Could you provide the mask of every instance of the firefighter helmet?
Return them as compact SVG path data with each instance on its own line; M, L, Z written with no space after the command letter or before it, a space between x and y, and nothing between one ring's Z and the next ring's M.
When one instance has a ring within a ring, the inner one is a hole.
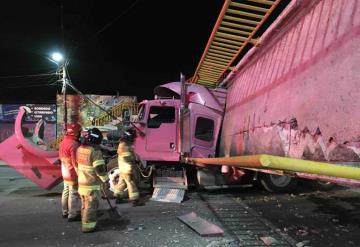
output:
M66 127L65 134L68 135L75 135L80 133L82 128L80 124L76 123L70 123L66 125Z
M127 128L129 129L124 129L121 134L120 137L120 142L125 142L131 144L135 141L136 135L136 130L133 128Z
M103 138L101 131L97 128L91 128L93 129L89 129L85 135L84 138L85 143L88 144L99 145L101 142Z

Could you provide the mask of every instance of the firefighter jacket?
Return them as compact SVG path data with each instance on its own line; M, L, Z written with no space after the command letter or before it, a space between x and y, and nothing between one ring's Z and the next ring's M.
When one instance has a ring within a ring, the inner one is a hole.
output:
M108 179L108 174L107 174L105 162L103 158L102 153L98 146L81 145L78 149L76 154L78 165L78 179L79 187L78 191L80 195L90 195L94 191L99 191L102 182L106 182Z
M77 174L76 170L77 168L76 155L76 151L80 144L75 136L69 135L65 135L64 138L60 144L59 151L59 157L61 161L61 168L62 174L64 181L65 184L72 185L77 185Z
M124 142L120 142L118 148L117 152L118 154L118 160L119 170L120 174L132 174L132 173L135 168L134 167L136 158L132 147Z

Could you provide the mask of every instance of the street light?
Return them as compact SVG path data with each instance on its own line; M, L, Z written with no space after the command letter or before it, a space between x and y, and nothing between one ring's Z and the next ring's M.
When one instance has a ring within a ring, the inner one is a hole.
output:
M64 58L62 54L58 52L54 52L51 56L53 61L55 61L57 64L63 61Z
M67 123L67 109L66 90L67 80L66 71L66 67L67 63L68 62L64 61L64 57L61 53L57 52L53 52L51 56L51 60L50 58L48 59L58 65L58 71L61 71L62 75L62 91L64 99L64 129L66 129Z

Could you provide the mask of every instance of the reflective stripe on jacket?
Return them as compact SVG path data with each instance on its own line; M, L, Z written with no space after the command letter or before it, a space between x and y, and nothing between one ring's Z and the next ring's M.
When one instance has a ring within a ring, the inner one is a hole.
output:
M118 158L119 172L122 174L130 174L132 173L134 168L134 164L130 162L127 161L126 158L130 158L134 160L135 160L135 155L133 150L132 147L123 142L121 142L118 147L117 154L118 152Z
M100 190L101 182L105 182L108 178L107 171L106 173L106 168L101 151L96 147L85 145L81 145L78 149L76 154L78 165L78 176L79 188L78 190L80 195L89 195L93 191ZM98 166L103 166L100 170ZM101 171L100 173L97 171Z
M80 144L77 140L77 138L73 136L67 135L65 135L64 138L60 144L59 151L59 157L61 161L61 169L63 178L65 183L69 185L76 185L77 183L77 172L76 151Z

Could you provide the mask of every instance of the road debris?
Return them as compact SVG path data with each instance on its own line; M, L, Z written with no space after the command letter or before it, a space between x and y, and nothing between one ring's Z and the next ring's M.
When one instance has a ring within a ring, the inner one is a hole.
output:
M309 240L305 240L301 242L298 242L296 245L296 247L304 247L309 245L310 241Z
M269 245L276 244L277 240L275 238L268 236L267 236L260 237L260 240L263 241L265 245Z
M217 247L234 246L236 244L234 240L228 239L222 239L220 240L216 240L212 241L207 245L205 246L208 247Z
M296 233L296 235L300 236L304 236L308 235L308 231L304 229L298 229Z
M191 212L191 213L181 216L177 218L186 224L191 228L197 232L202 236L216 236L223 235L224 231L218 226L198 216L195 212Z

